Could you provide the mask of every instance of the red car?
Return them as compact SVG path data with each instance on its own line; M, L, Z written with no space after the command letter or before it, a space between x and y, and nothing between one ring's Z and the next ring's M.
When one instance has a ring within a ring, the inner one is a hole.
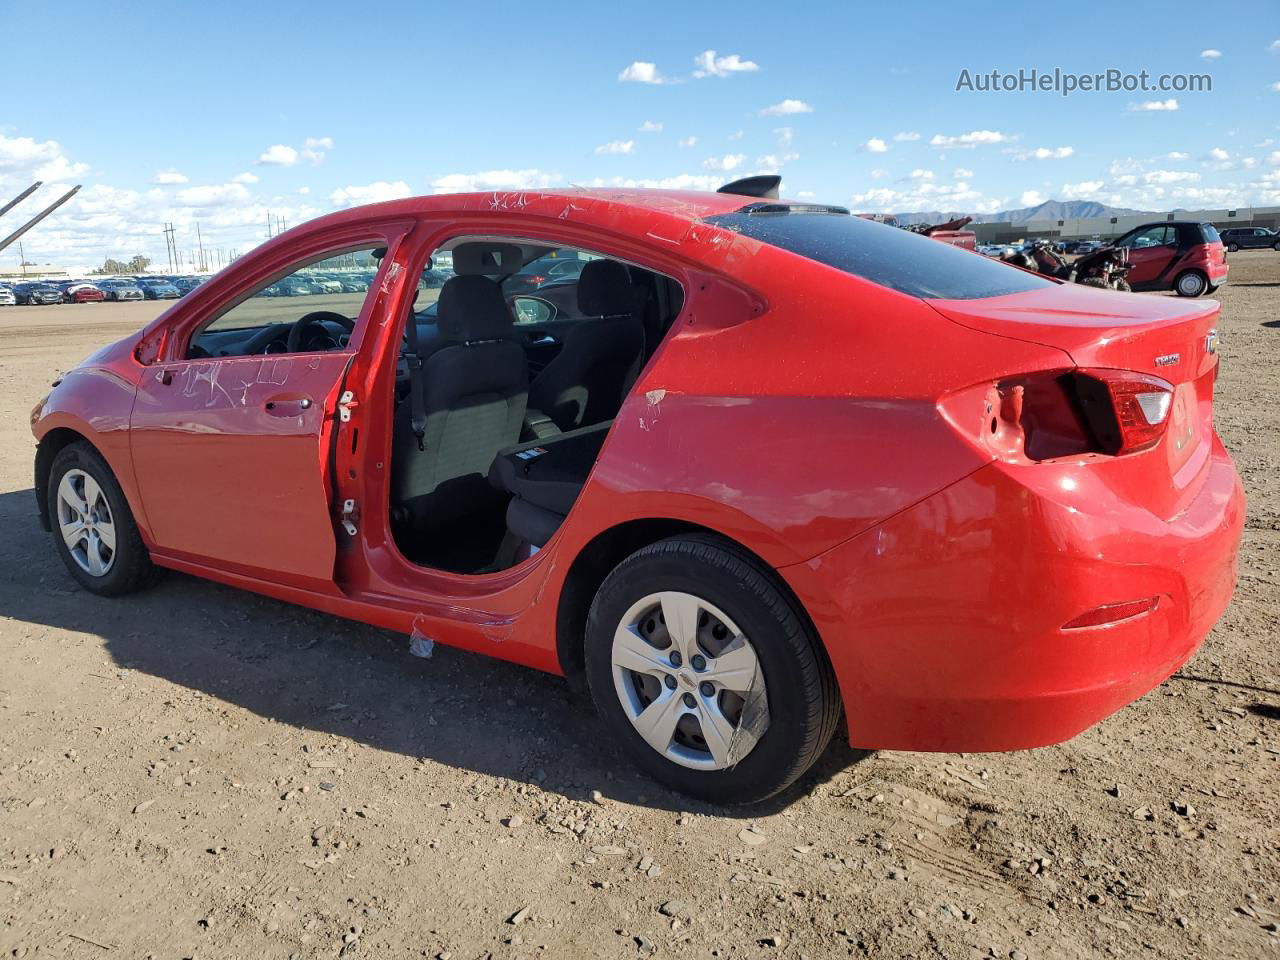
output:
M106 299L102 290L92 284L72 282L59 285L65 303L81 303L102 302Z
M642 769L674 788L715 802L754 801L786 788L814 762L843 721L855 747L1000 752L1068 739L1160 683L1193 653L1230 600L1244 512L1242 485L1212 423L1219 307L1062 284L835 207L696 192L567 190L428 196L337 212L292 229L241 258L136 334L105 348L65 376L32 413L38 510L71 574L88 592L123 595L168 567L411 635L419 655L442 643L586 680L603 729ZM505 293L505 281L549 254L583 260L575 311ZM257 294L306 270L372 276L368 291L291 299ZM456 273L436 294L416 282L438 252Z
M1214 292L1226 281L1229 270L1224 245L1215 227L1209 223L1194 221L1169 221L1140 226L1128 232L1111 245L1126 249L1131 268L1125 277L1134 290L1172 290L1183 297L1196 297Z

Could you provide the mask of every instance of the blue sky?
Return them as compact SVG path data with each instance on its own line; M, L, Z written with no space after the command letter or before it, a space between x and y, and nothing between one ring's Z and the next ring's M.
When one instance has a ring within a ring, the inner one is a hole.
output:
M950 210L989 212L1052 199L1089 199L1146 209L1280 203L1280 12L1272 2L1240 2L1216 12L1200 3L1116 4L1099 9L1102 25L1037 18L1029 6L940 3L852 4L664 3L622 4L240 3L133 5L127 12L82 2L20 5L7 0L5 34L82 41L59 45L7 43L4 70L14 78L0 115L0 193L11 196L39 176L48 185L4 221L7 227L55 196L59 184L85 183L81 196L28 236L28 260L80 265L141 252L163 257L162 224L172 221L185 248L198 220L207 245L244 250L265 238L268 210L294 223L355 202L458 189L576 184L712 187L736 176L768 170L782 172L786 192L871 211ZM1020 69L1211 74L1213 92L956 92L958 76Z

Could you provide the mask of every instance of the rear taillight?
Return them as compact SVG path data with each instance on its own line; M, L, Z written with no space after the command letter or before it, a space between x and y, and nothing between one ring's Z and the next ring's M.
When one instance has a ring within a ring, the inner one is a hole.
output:
M1081 614L1064 624L1062 629L1077 629L1104 626L1132 619L1154 610L1158 605L1158 596L1103 605Z
M1167 427L1174 389L1171 384L1159 378L1135 372L1106 369L1079 369L1067 371L1047 371L1001 382L988 394L982 437L986 444L1002 456L1022 456L1035 461L1090 454L1123 455L1148 449L1158 443Z
M1113 455L1122 455L1148 449L1159 441L1167 426L1174 388L1170 383L1154 376L1134 372L1104 369L1077 370L1074 375L1074 387L1085 421L1101 452Z

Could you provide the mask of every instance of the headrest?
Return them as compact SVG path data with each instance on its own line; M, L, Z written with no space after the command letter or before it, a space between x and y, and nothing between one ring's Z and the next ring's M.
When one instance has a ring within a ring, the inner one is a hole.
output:
M437 328L444 339L455 342L471 342L504 339L511 334L513 319L498 282L482 275L458 275L447 280L440 291L437 307Z
M588 261L580 274L577 291L579 312L585 316L609 316L635 313L636 308L636 294L628 269L620 262L608 259Z
M522 266L523 254L519 246L512 244L475 241L460 244L453 249L453 268L456 275L479 275L502 276L513 274Z

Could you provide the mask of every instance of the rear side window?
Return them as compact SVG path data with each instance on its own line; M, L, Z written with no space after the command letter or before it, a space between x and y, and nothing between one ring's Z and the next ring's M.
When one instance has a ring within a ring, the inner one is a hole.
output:
M707 217L706 222L816 261L908 295L928 299L978 299L1022 292L1052 285L1050 281L986 257L913 232L822 208L804 208L773 204L757 204L732 213Z
M1203 238L1202 242L1212 244L1221 242L1221 237L1216 229L1212 224L1206 223L1199 224Z

